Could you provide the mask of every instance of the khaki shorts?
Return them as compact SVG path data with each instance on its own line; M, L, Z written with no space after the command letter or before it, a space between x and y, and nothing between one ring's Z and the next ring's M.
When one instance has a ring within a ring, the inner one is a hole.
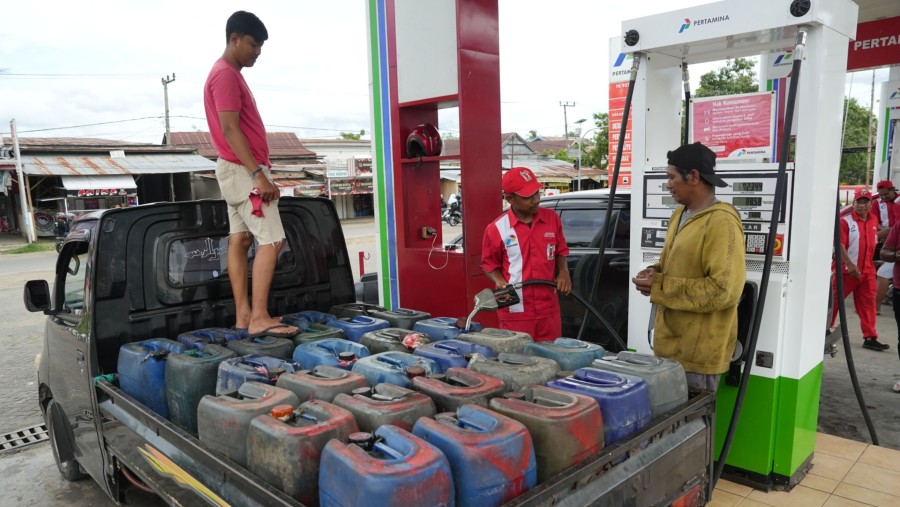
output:
M216 171L216 176L222 196L228 205L230 234L249 232L254 236L259 245L274 244L286 238L278 209L278 200L270 201L267 205L263 204L262 209L264 216L258 217L252 214L252 204L249 198L250 191L254 188L253 178L248 170L242 165L235 164L220 158L217 162ZM271 182L271 174L267 168L262 171Z

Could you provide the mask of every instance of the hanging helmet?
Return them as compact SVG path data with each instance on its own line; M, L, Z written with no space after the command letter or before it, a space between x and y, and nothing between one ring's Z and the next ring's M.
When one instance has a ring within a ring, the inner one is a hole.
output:
M406 153L409 158L413 158L427 156L439 156L442 150L442 140L438 131L434 125L426 123L418 126L412 130L407 138L406 145Z

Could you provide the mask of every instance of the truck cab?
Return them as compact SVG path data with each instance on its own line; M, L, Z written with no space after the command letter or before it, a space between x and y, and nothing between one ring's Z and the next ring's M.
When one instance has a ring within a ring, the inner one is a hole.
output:
M58 257L52 291L47 281L36 280L25 283L26 308L47 314L43 348L38 360L39 399L58 466L64 477L72 481L89 474L112 498L118 498L121 484L120 465L127 443L117 448L111 445L114 436L124 443L139 425L126 430L128 417L110 413L123 407L97 385L116 371L120 346L127 343L161 337L176 338L180 333L207 327L233 327L236 313L227 270L228 216L224 201L204 200L191 202L164 203L108 210L99 215L92 227L72 232ZM278 203L288 241L278 258L268 305L275 316L300 308L326 311L333 305L354 301L352 275L344 239L332 201L312 198L284 198ZM254 251L251 247L248 272L252 272ZM211 471L221 468L215 464L207 465ZM184 459L190 466L196 456Z

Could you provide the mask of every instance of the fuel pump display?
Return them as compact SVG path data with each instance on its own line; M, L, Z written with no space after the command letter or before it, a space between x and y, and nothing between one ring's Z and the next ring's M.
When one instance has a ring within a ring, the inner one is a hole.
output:
M730 186L717 190L716 197L721 201L733 204L741 216L745 235L745 251L749 259L762 258L765 252L766 240L772 215L777 178L777 164L740 164L739 170L736 164L720 165L717 172ZM667 189L665 173L655 171L645 174L643 218L641 236L642 249L659 250L663 246L670 217L678 205ZM774 256L774 261L789 261L788 250L793 188L793 167L787 171L786 195L778 212L778 228Z

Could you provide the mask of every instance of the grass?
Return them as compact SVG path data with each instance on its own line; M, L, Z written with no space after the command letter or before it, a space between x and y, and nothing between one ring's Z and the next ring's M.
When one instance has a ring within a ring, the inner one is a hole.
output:
M51 251L55 250L55 242L37 242L0 252L0 254L19 254L41 252Z

